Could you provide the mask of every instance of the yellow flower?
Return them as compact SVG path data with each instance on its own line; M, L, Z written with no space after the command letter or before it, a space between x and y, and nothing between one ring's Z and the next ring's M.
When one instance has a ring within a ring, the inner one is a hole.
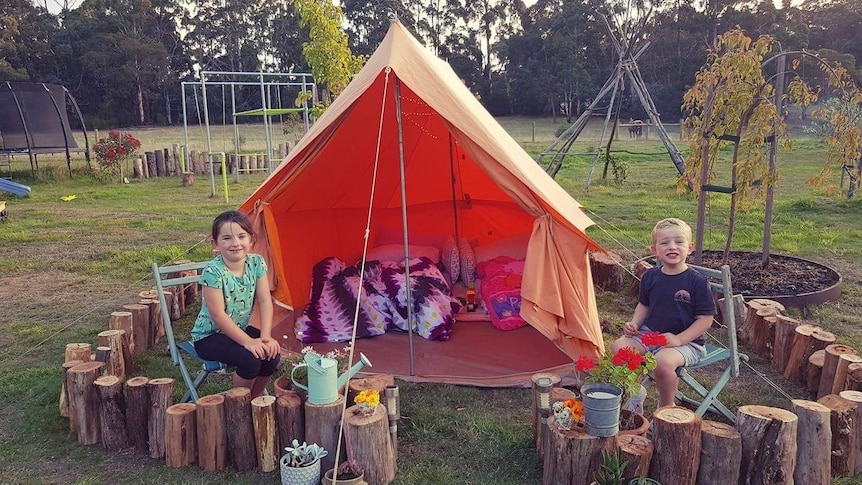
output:
M372 408L376 407L380 401L379 395L379 391L375 390L362 390L354 399L354 403L359 405L363 404Z

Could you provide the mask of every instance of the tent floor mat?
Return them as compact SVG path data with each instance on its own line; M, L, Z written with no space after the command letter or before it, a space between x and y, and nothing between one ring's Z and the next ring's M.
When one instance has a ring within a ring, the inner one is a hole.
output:
M356 352L363 352L372 363L372 368L365 367L360 374L385 373L410 382L433 382L470 385L484 387L530 387L532 375L538 372L552 372L561 376L564 384L575 384L572 361L549 340L530 325L508 331L502 331L496 328L488 321L455 322L454 330L450 341L430 341L413 334L414 374L410 374L409 353L409 335L403 332L390 332L376 337L356 339ZM285 349L298 352L304 346L294 338L293 317L280 320L276 317L277 323L273 330L273 335ZM345 343L310 343L318 353L345 347Z

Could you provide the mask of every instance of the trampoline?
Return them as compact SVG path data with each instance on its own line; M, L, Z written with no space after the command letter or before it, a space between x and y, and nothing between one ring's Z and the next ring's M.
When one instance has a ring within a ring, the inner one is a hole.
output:
M28 155L33 172L38 168L38 154L48 154L65 153L69 172L71 177L71 153L84 153L88 166L90 162L88 137L81 113L73 97L64 86L54 84L19 82L5 82L0 85L0 158L4 157L8 160L19 153ZM84 133L85 147L79 147L70 128L68 110L71 110L79 120Z

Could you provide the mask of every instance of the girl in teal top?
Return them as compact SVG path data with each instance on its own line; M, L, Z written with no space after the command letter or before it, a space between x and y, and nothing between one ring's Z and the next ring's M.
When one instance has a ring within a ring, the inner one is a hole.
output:
M236 368L233 380L234 387L250 388L252 399L262 394L270 378L276 370L280 359L280 346L271 336L273 313L273 306L269 283L266 277L267 266L259 254L249 253L254 237L252 225L245 215L236 211L227 211L214 218L212 230L212 246L219 254L203 269L200 280L203 290L203 303L191 333L197 353L204 359L222 362ZM249 325L249 320L256 304L258 308L261 323L259 329Z

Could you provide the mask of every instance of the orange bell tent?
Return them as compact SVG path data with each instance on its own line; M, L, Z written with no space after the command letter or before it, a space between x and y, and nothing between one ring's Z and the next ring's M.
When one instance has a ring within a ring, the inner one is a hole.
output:
M580 205L537 165L480 104L445 62L433 56L396 21L373 56L302 139L291 153L240 208L254 218L258 234L255 250L267 257L276 300L293 308L302 308L308 301L313 265L331 255L352 265L362 257L367 225L370 249L386 231L401 234L406 221L407 236L421 234L457 234L479 247L509 236L530 232L523 274L521 316L540 333L539 340L554 342L567 366L581 355L598 356L604 349L588 260L588 249L600 249L584 232L593 223L582 211ZM456 351L461 324L467 329L473 322L458 322L449 342L416 342L430 347L429 353L445 350L453 354L476 354L475 345L485 345L493 352L503 337L513 341L515 355L499 355L500 362L546 351L525 346L536 340L520 339L495 329L468 344L474 347ZM386 338L389 334L361 341Z

